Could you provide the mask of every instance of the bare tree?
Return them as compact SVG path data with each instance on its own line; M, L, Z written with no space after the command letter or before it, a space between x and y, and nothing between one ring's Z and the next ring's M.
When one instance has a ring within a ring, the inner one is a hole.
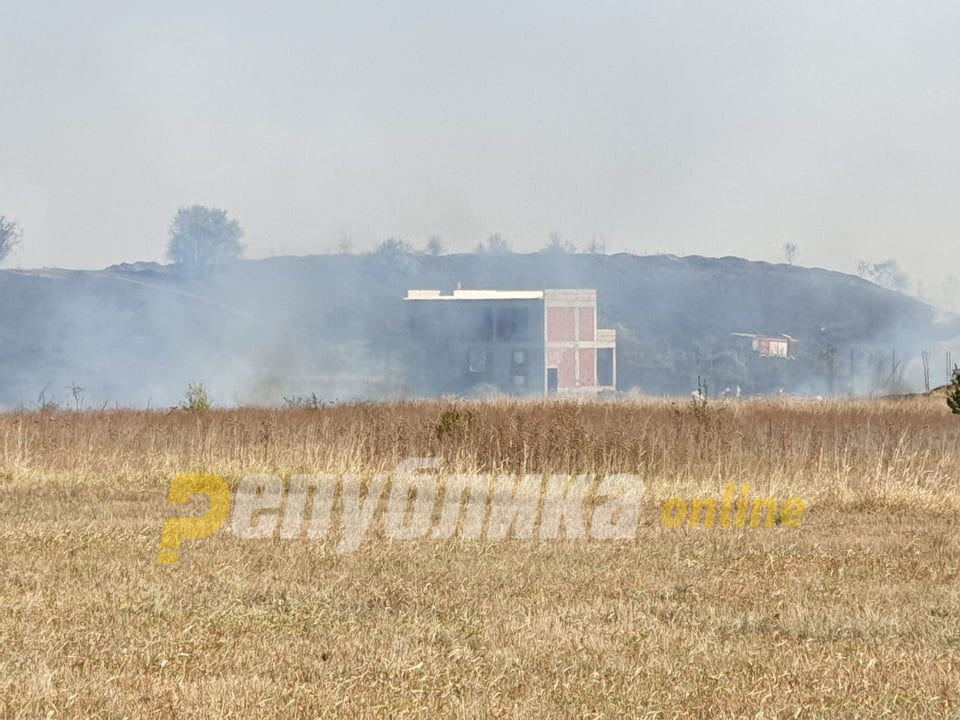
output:
M875 356L877 364L874 385L874 391L884 394L895 395L903 394L907 388L904 378L906 364L897 357L897 351L892 349L890 359L890 371L887 375L884 353L878 351Z
M794 243L790 242L785 242L782 247L782 250L785 261L788 265L793 265L795 260L798 256L799 250L798 246Z
M543 251L547 253L560 254L570 253L574 251L573 245L564 240L561 234L557 232L551 232Z
M876 281L885 287L900 291L904 291L909 283L909 278L907 274L901 270L897 261L893 259L891 259L874 266Z
M592 238L590 243L586 249L587 254L606 255L606 247L605 240L602 234L595 233Z
M171 225L167 253L168 258L177 264L193 266L209 266L239 257L242 253L241 239L243 234L242 228L236 220L230 219L224 210L197 205L179 209Z
M0 263L2 263L14 248L20 244L22 233L20 227L16 222L9 220L4 216L0 215Z
M883 287L902 292L909 286L910 279L907 273L902 271L897 260L892 258L883 262L871 264L861 260L856 268L859 276L870 280Z

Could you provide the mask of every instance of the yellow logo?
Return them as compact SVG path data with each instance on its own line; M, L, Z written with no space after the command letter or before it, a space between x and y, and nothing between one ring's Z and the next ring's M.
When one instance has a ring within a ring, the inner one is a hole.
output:
M751 508L749 498L750 486L746 484L741 486L741 495L734 510L735 484L730 483L726 485L724 495L719 505L719 526L723 528L745 528L749 516L749 527L756 528L763 524L767 527L778 525L789 528L800 527L806 510L804 501L799 498L788 499L780 508L775 498L754 498ZM693 498L690 504L689 527L699 527L714 528L719 503L713 498ZM661 522L666 527L678 527L687 520L688 510L687 504L682 498L671 498L661 508Z
M199 539L208 537L220 529L229 514L231 499L230 491L226 482L220 476L209 474L183 474L173 477L169 495L169 503L182 504L189 502L191 496L201 494L209 497L209 509L202 518L181 518L167 519L163 527L157 563L163 565L173 565L179 561L179 549L184 539Z

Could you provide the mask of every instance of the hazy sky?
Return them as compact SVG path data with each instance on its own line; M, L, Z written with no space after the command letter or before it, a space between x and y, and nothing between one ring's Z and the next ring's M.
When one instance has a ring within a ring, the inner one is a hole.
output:
M244 224L249 256L331 251L345 234L360 248L393 234L420 246L429 234L441 234L452 250L468 250L490 232L502 232L519 249L536 249L553 229L579 245L601 232L611 250L684 252L778 260L785 239L800 245L800 263L852 270L858 258L894 258L931 286L960 260L960 4L949 2L487 2L270 2L1 2L0 212L22 223L26 239L12 264L91 267L162 256L167 227L178 206L200 203L224 207Z

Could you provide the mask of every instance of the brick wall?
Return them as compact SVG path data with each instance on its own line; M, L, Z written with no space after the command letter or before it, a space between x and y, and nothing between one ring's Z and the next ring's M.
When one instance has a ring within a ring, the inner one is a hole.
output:
M548 351L548 366L554 367L558 367L558 383L559 387L576 387L576 351L570 347L563 349L552 349Z
M551 307L547 309L547 342L554 342L575 341L575 308L569 307Z
M580 371L580 386L596 386L596 350L592 348L588 349L579 349Z
M594 334L595 325L594 312L593 308L580 307L579 310L579 340L586 341L592 341L595 339Z

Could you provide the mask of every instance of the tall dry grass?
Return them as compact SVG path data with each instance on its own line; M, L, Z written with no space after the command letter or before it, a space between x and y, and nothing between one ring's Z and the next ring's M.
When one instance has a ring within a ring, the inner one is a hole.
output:
M44 413L0 415L0 602L0 716L93 717L428 717L948 717L960 707L960 441L960 421L937 402L918 399L904 402L747 401L697 407L681 402L417 402L286 411ZM638 473L645 478L644 510L636 541L391 541L374 531L354 554L337 555L331 541L239 541L227 532L185 544L176 568L155 565L163 519L183 512L166 504L170 478L181 472L215 472L234 484L251 473L382 472L411 456L441 456L447 471ZM666 529L660 523L658 505L669 496L720 495L726 482L751 484L754 495L805 498L808 510L800 529Z
M683 401L604 402L419 402L345 405L298 411L234 410L193 415L185 412L36 413L0 416L0 463L8 475L120 480L140 487L166 483L179 472L214 472L233 480L250 473L383 472L409 457L440 457L448 471L608 473L640 473L656 495L714 489L728 482L751 483L758 492L803 494L812 501L862 505L929 501L937 511L957 509L960 457L960 422L931 398L906 401L776 400L730 402L699 408Z

